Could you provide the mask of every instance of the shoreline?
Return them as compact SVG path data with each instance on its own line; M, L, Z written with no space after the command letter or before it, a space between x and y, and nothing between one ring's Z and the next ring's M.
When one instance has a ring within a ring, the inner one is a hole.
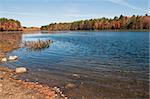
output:
M135 29L137 30L131 29L113 29L115 30L111 29L105 30L106 29L102 30L64 30L56 31L42 30L37 30L23 31L0 31L0 33L17 33L15 32L19 33L23 33L24 31L24 33L29 32L34 32L32 33L37 32L45 32L49 33L58 32L62 33L60 32L69 32L76 31L74 32L78 31L82 32L87 31L85 32L89 31L93 32L100 31L105 31L103 32L107 31L111 31L112 33L112 31L117 32L149 32L150 30L150 29Z
M57 92L58 88L54 87L56 88L49 87L45 85L40 84L37 82L29 82L18 79L16 79L17 76L22 75L24 74L19 74L15 73L15 71L7 67L1 66L0 67L0 98L4 97L2 98L6 99L10 99L10 97L16 99L20 99L19 97L23 98L24 99L29 99L27 98L36 99L61 99L59 98L64 99L68 99L67 97L63 95L62 97L61 93L62 93L59 89L59 92ZM15 89L15 93L14 91Z

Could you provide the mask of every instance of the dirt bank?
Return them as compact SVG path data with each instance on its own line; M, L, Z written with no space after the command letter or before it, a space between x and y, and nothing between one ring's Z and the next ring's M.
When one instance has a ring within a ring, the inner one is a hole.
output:
M19 75L15 73L14 70L12 70L8 68L0 66L0 99L61 99L59 98L63 99L67 99L67 97L62 97L51 88L47 86L42 85L37 83L30 82L26 82L21 80L15 79L16 78L14 77Z

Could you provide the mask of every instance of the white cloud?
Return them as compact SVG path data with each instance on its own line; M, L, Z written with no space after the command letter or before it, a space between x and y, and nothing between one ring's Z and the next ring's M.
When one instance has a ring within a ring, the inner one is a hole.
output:
M107 0L109 1L116 4L125 6L131 8L135 10L146 11L147 13L148 10L137 7L128 3L124 0Z
M32 13L24 12L10 11L0 11L0 17L4 15L12 15L13 16L18 15L23 16L21 15L25 16L38 17L48 17L45 15L38 14Z

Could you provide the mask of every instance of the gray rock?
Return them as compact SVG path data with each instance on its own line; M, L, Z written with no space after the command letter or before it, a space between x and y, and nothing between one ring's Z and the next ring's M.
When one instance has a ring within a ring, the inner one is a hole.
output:
M16 68L15 72L18 73L23 73L27 72L27 69L24 67L18 67L20 68Z
M17 60L18 58L18 56L9 56L9 58L7 59L12 60Z
M1 62L6 62L7 60L7 58L3 58L2 57Z

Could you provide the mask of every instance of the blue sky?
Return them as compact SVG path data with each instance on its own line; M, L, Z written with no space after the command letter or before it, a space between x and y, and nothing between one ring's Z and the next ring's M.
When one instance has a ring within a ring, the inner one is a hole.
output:
M111 18L115 16L120 16L121 14L123 15L130 16L134 14L137 15L146 15L144 14L148 13L149 5L148 7L149 3L148 0L0 0L0 17L4 17L16 19L20 21L21 21L22 25L25 26L37 26L46 25L50 23L57 22L67 22L79 20L89 19L93 18L97 18L106 17Z

